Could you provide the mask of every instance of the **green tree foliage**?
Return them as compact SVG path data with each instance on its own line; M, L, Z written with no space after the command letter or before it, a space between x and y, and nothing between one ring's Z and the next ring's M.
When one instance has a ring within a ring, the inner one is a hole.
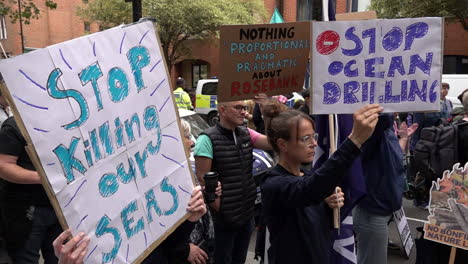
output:
M468 0L372 0L370 8L371 10L375 10L380 18L394 18L417 17L429 17L433 16L454 17L463 24L464 29L468 31Z
M1 0L0 5L0 16L6 16L10 17L12 23L15 23L21 16L21 20L26 24L30 23L31 19L35 19L39 18L40 13L40 9L35 5L33 0ZM47 8L54 9L58 6L55 2L56 1L46 0L45 4ZM19 5L20 3L21 8L21 12L19 12Z
M262 23L266 18L266 13L262 0L152 0L143 0L143 16L155 18L159 28L159 33L164 55L167 61L169 67L177 63L182 56L190 56L190 52L184 45L184 41L190 39L203 39L207 40L216 38L220 25ZM83 7L78 9L78 15L84 19L91 22L96 22L105 28L110 27L131 21L131 3L127 3L122 0L95 0Z

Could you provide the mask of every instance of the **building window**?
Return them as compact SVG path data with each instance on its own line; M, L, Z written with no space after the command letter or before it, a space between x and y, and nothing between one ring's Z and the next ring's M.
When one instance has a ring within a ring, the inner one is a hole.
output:
M0 39L7 39L7 34L5 18L4 16L0 16Z
M197 84L198 80L203 79L207 79L208 77L208 65L206 64L193 64L192 67L192 87L195 88Z
M468 56L467 56L446 55L448 56L444 56L443 67L443 74L468 74Z
M320 21L323 19L322 14L322 0L297 0L296 20L298 21L311 20L316 20Z
M348 12L358 12L367 11L371 3L371 0L348 0L347 5Z
M84 31L87 32L91 32L90 25L90 23L88 22L84 22Z

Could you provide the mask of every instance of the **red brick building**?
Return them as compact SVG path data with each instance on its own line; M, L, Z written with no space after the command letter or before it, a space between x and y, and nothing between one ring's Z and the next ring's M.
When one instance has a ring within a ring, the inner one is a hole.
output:
M96 24L85 23L81 18L76 15L76 11L77 7L89 1L78 0L58 1L57 8L52 10L45 7L45 1L41 0L35 0L34 3L40 10L40 18L36 20L31 20L30 24L22 23L23 35L22 33L25 52L35 49L44 47L82 36L87 33L91 32L95 32L99 30L99 26ZM0 42L3 46L6 52L10 55L17 55L22 53L20 22L18 21L13 25L8 18L0 18L5 20L6 31L7 35L7 39L0 39ZM17 10L17 6L13 7Z
M43 0L34 0L41 12L40 19L31 21L29 25L23 24L23 41L25 51L44 47L78 37L90 32L95 32L99 30L99 25L86 23L75 14L78 6L86 4L87 0L79 0L59 1L56 10L47 9ZM184 77L188 85L195 87L197 79L217 76L220 64L218 43L198 40L188 40L186 44L192 51L191 57L179 62L171 71L174 80L179 76ZM444 73L468 73L468 32L463 29L460 23L454 23L448 18L445 27L444 55ZM276 6L286 22L305 20L315 20L321 18L321 0L264 0L264 4L268 14L272 14ZM20 27L20 23L11 24L8 18L0 18L0 42L8 55L17 55L22 53ZM342 13L358 11L364 11L371 0L336 0L336 13Z

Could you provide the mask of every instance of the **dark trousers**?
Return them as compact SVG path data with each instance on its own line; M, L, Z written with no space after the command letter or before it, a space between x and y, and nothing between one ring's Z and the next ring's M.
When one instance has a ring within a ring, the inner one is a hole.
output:
M215 223L215 239L216 243L214 260L215 258L215 264L241 264L245 263L246 258L251 235L253 231L254 227L254 222L253 218L237 228L226 229L219 226Z
M48 206L38 206L34 207L29 207L27 210L16 216L10 215L13 210L3 210L3 217L7 219L5 232L10 233L7 237L7 244L8 242L8 238L12 238L15 234L19 235L24 230L16 230L21 228L17 223L23 221L22 218L26 217L29 218L30 231L26 234L25 233L24 241L21 241L22 246L15 248L9 248L9 254L14 264L35 264L39 263L39 251L41 251L45 264L53 264L58 263L58 259L55 257L52 244L55 238L58 237L62 230L55 213L52 207ZM16 217L16 224L12 222Z

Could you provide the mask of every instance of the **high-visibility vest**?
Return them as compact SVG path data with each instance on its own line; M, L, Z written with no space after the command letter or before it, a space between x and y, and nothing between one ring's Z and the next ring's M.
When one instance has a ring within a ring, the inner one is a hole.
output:
M174 92L175 101L178 108L182 109L191 110L193 109L192 103L191 103L189 95L180 87L179 86Z

